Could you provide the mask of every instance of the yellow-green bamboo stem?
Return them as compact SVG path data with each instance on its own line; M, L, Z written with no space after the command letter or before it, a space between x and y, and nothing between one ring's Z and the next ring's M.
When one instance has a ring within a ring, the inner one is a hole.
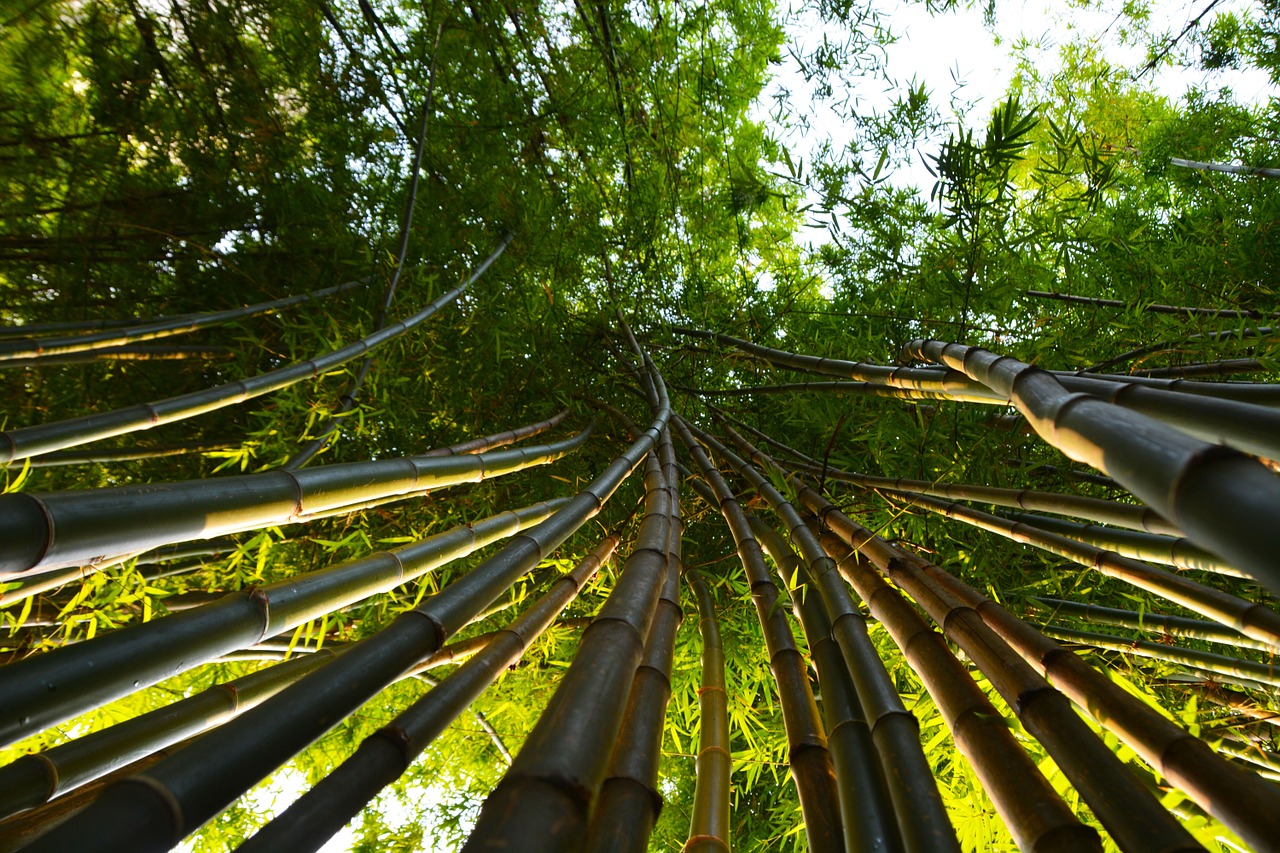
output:
M1095 524L1084 524L1027 513L1014 513L1006 516L1015 521L1022 522L1108 549L1124 556L1179 568L1204 571L1231 577L1246 577L1241 571L1183 537L1162 535L1138 531L1118 530Z
M703 646L701 662L701 686L699 690L699 728L696 764L696 781L689 836L683 848L684 853L730 853L730 793L732 764L724 673L725 659L711 590L699 572L686 572L685 576L694 592L699 612L699 625Z

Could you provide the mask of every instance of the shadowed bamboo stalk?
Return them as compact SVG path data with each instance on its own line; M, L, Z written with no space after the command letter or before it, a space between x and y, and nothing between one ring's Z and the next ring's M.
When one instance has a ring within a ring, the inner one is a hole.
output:
M1200 670L1244 679L1273 687L1280 687L1280 679L1274 665L1245 660L1207 652L1129 638L1078 630L1052 625L1045 625L1040 628L1045 635L1059 640L1132 654L1141 657L1189 666Z
M145 776L111 786L96 803L33 845L30 850L117 851L135 853L164 850L186 836L420 660L438 650L448 638L596 514L629 473L653 447L671 412L658 377L661 405L647 431L583 490L543 523L516 536L497 553L417 607L401 614L390 625L347 650L340 658L150 769Z
M62 466L76 464L131 461L229 449L235 446L231 441L204 441L196 440L146 448L110 450L58 451L30 459L27 463L31 468Z
M1152 368L1133 370L1131 375L1153 378L1193 378L1211 376L1227 376L1245 373L1267 372L1271 369L1255 358L1237 358L1205 363L1184 364L1160 368Z
M504 432L488 435L458 443L447 447L429 450L420 455L430 457L480 453L517 442L526 438L533 437L556 427L568 417L569 410L565 409L548 419L535 423L515 428Z
M832 634L841 650L871 731L882 771L887 782L904 848L908 850L953 850L959 847L919 738L918 720L905 708L867 632L866 622L828 555L814 556L815 541L795 512L759 472L710 435L690 427L691 432L744 477L775 509L799 546L811 581L816 585L831 624Z
M1129 530L1118 530L1094 524L1083 524L1026 513L1011 513L1007 517L1014 521L1025 523L1107 549L1124 556L1179 568L1199 570L1232 577L1246 577L1242 572L1184 538Z
M358 560L226 596L218 602L98 636L84 642L54 650L0 668L0 742L6 744L221 655L244 648L348 604L394 588L437 567L548 518L559 501L542 503L462 526L389 551L379 552Z
M753 532L772 560L785 583L798 584L797 594L791 596L792 609L804 628L822 696L822 708L838 786L846 850L892 853L903 849L888 787L865 716L842 652L831 635L831 622L803 563L778 532L755 516L748 516Z
M1214 703L1230 709L1256 722L1263 722L1273 726L1280 726L1280 711L1258 705L1249 695L1241 691L1237 691L1210 680L1189 684L1185 683L1178 686L1189 688L1194 688L1197 694Z
M1065 851L1102 850L1096 831L1081 824L1011 734L1006 719L998 712L936 631L932 630L899 593L883 581L861 556L830 534L821 541L838 561L839 571L853 585L874 616L883 625L935 701L959 750L968 760L1020 849L1031 851Z
M188 315L73 336L27 338L0 342L0 362L16 359L44 357L102 349L187 333L211 326L274 312L280 309L304 302L320 299L366 284L368 277L310 292L282 298L239 308L196 315Z
M104 363L119 361L167 361L200 359L209 360L230 358L236 355L236 349L224 346L180 345L160 346L134 345L63 354L46 355L0 360L0 369L51 367L81 364Z
M1252 649L1274 651L1272 646L1246 637L1239 632L1215 622L1147 612L1139 612L1043 597L1032 597L1031 601L1039 608L1047 611L1053 616L1061 615L1096 623L1147 631Z
M1236 452L1196 441L1158 422L1092 398L1071 394L1049 373L1008 357L999 357L981 348L921 340L905 345L903 355L948 363L1012 399L1041 437L1071 457L1108 474L1199 543L1275 591L1280 590L1280 556L1276 552L1273 531L1280 528L1280 479L1257 461Z
M420 311L348 345L316 357L248 378L157 401L90 415L0 432L0 463L6 463L118 435L182 420L279 390L306 379L317 377L356 358L418 326L456 298L486 271L505 249L510 238L509 234L494 252L487 258L458 286L443 294Z
M670 500L670 513L664 581L646 638L642 658L633 679L623 723L613 747L610 764L591 815L584 850L603 853L642 852L649 849L649 839L663 804L658 778L666 710L671 694L671 675L676 633L684 615L679 603L681 574L683 570L681 539L683 534L679 490L680 480L669 430L664 431L657 451Z
M1280 650L1280 615L1266 607L1200 584L1190 579L1076 540L956 504L920 495L903 494L898 497L905 502L942 515L1067 558L1081 565L1092 568L1104 575L1124 581L1175 603Z
M1086 368L1084 372L1094 372L1107 370L1142 356L1167 350L1172 347L1192 342L1230 340L1240 341L1245 339L1271 336L1276 331L1271 327L1258 327L1248 326L1190 335L1178 340L1170 340L1160 341L1130 350Z
M517 662L531 643L543 632L611 556L619 541L616 533L609 536L512 623L493 637L476 655L378 731L366 738L349 758L237 849L242 853L254 851L316 851L365 807L381 790L401 776L426 747L503 672Z
M1134 750L1146 762L1199 805L1259 850L1271 849L1280 834L1280 789L1220 757L1208 746L1081 659L954 576L927 562L914 563L966 606L973 609L1002 639L1051 683Z
M942 628L947 638L959 646L988 678L1028 730L1044 746L1122 850L1167 853L1203 849L1159 803L1107 745L1076 714L1065 695L1055 689L984 623L978 613L932 579L925 560L894 546L849 519L815 491L792 478L802 500L839 539L834 543L822 540L833 548L855 547L910 596Z
M673 416L673 423L702 476L712 488L720 511L733 536L765 639L770 667L776 681L788 746L788 759L802 809L809 849L816 851L838 851L844 849L844 835L832 758L807 675L807 668L779 602L779 594L764 560L762 548L756 539L746 516L730 488L705 451L695 440L692 428L681 417Z
M725 683L725 659L711 591L699 572L684 573L697 600L700 634L702 639L701 684L699 691L699 727L696 766L696 780L689 836L683 848L684 853L730 853L729 817L732 765Z
M1005 405L1005 401L998 400L991 396L974 393L964 390L949 391L898 387L870 382L845 380L783 383L715 389L689 388L678 386L683 391L703 397L729 397L788 394L799 392L815 392L834 393L908 400L940 400L975 403L990 405Z
M373 499L483 479L554 461L581 445L590 433L590 427L569 439L549 444L482 454L425 459L417 457L340 464L304 471L275 471L202 480L53 493L0 495L0 575L80 565L100 559L101 555L132 554L166 544L290 522L296 518Z

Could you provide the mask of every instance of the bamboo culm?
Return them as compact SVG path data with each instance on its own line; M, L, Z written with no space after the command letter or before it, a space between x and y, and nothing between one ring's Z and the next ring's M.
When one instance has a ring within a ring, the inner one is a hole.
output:
M590 427L574 437L551 444L479 454L426 459L418 457L340 464L299 472L275 471L202 480L39 494L14 493L0 496L0 578L37 569L47 570L93 563L106 555L133 554L163 545L289 522L296 517L347 506L360 501L478 480L553 461L581 445L589 435Z
M1094 524L1084 524L1027 513L1012 513L1005 516L1014 521L1028 524L1113 551L1124 556L1184 569L1199 570L1232 577L1246 577L1241 571L1184 538L1129 530L1118 530Z
M606 538L590 555L552 585L551 589L510 625L495 634L476 655L382 728L364 740L354 754L238 848L239 853L287 850L300 852L318 850L374 797L406 770L423 750L505 670L512 666L611 556L619 541L616 533Z
M697 600L700 633L702 638L701 683L699 690L699 724L695 788L689 835L682 853L731 853L729 811L732 766L725 682L725 659L711 591L704 578L697 571L684 574Z
M386 591L450 561L550 517L556 504L543 502L521 510L503 513L388 551L227 596L214 603L105 634L0 668L0 743L7 744L209 660L242 649L350 603Z
M258 781L423 658L435 652L452 635L593 516L654 445L671 412L664 393L662 403L646 432L583 490L542 523L520 534L494 555L418 607L400 614L389 626L352 647L337 660L150 769L142 781L125 781L108 788L98 802L30 847L34 853L67 849L147 853L166 849L204 823Z
M413 329L451 302L484 273L506 248L509 236L460 285L443 294L420 311L350 344L317 357L244 379L173 397L111 411L0 432L0 465L110 437L179 421L279 390L306 379L318 377Z
M1235 630L1215 622L1148 612L1139 612L1043 597L1031 597L1035 606L1046 611L1053 616L1065 616L1099 624L1111 625L1216 643L1273 652L1274 648L1270 645L1247 637Z
M234 348L222 346L178 346L131 345L62 354L0 360L0 369L18 369L115 362L120 361L156 361L229 359L237 355Z

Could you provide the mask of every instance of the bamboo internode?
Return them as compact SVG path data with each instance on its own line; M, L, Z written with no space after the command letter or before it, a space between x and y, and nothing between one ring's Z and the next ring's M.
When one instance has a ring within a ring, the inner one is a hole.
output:
M1096 623L1161 633L1170 636L1178 636L1210 642L1268 651L1275 651L1271 645L1250 639L1237 631L1215 622L1148 612L1139 612L1043 597L1032 597L1031 601L1052 616L1065 616Z

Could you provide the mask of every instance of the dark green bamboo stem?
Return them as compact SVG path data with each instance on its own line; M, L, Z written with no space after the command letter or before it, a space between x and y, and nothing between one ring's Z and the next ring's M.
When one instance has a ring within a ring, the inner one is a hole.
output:
M47 652L0 668L0 741L6 744L221 655L242 649L345 605L391 589L444 564L549 517L553 504L543 503L465 525L389 551L228 596L212 604L98 636L87 641Z
M125 361L167 361L200 359L204 360L227 359L237 355L234 348L222 346L178 346L131 345L62 354L34 356L24 358L0 359L0 369L32 368Z
M203 453L211 451L224 450L234 446L231 442L198 440L146 448L111 450L60 451L29 459L30 467L50 467L77 464L128 461L167 457L192 453Z
M998 400L991 396L965 390L945 391L941 390L897 387L871 382L843 380L837 381L783 383L714 389L677 387L682 391L704 397L731 397L777 395L811 392L830 393L908 400L939 400L975 403L990 405L1004 405L1005 401Z
M570 439L545 445L480 454L426 459L415 457L343 464L298 472L275 471L202 480L39 494L0 495L0 576L86 564L106 555L133 554L163 545L289 522L296 518L379 498L478 480L552 462L581 445L589 435L589 428Z
M377 732L364 739L353 755L237 849L242 853L254 851L316 851L363 809L374 796L402 775L427 746L504 671L515 664L527 649L611 556L619 541L616 534L609 536L570 572L561 578L523 614L485 644L484 649Z
M658 453L671 502L671 510L663 585L647 636L642 659L635 672L621 729L613 746L609 766L596 803L592 811L584 850L602 853L643 853L649 849L649 838L664 803L657 786L666 710L671 694L671 674L676 634L683 617L679 601L682 566L681 541L683 530L679 499L679 476L668 431L663 434Z
M696 765L696 780L689 836L683 848L684 853L730 853L730 800L732 765L725 683L725 659L711 590L699 572L686 572L685 576L695 594L699 615L699 628L702 639L701 684L699 691L699 728Z
M1071 851L1102 850L1097 832L1079 822L1013 736L1005 719L992 705L938 633L933 631L897 591L885 583L861 556L832 535L821 540L839 562L839 571L852 585L901 650L938 706L960 752L966 757L1021 850L1034 851Z
M1239 358L1237 359L1226 359L1214 362L1186 364L1160 368L1151 368L1131 371L1131 375L1153 378L1183 378L1220 377L1246 373L1269 372L1270 368L1255 358Z
M538 435L556 427L568 417L569 410L565 409L548 419L503 432L484 436L455 444L447 447L430 450L421 455L428 457L481 453L531 437Z
M1280 687L1280 678L1276 666L1227 656L1169 645L1051 625L1041 626L1041 631L1048 636L1059 640L1132 654L1136 656L1193 667L1200 670L1244 679L1273 687Z
M443 294L420 311L348 345L313 358L248 378L161 400L96 414L0 432L0 463L7 463L105 438L174 422L251 399L323 374L359 357L386 342L399 337L419 325L455 299L488 269L506 248L509 236L460 285Z
M27 338L0 342L0 362L14 359L45 357L107 348L186 333L207 327L269 313L300 303L324 298L365 284L368 279L360 279L306 293L233 309L197 315L189 315L85 334L62 337Z
M956 504L920 495L903 494L899 498L905 502L997 534L1067 558L1081 565L1095 569L1102 574L1131 584L1175 603L1280 650L1280 615L1266 607L1200 584L1190 579L1073 539Z
M917 562L920 568L966 606L973 609L1004 641L1070 699L1132 748L1141 758L1199 805L1258 849L1271 849L1280 834L1280 789L1223 759L1208 746L1084 661L952 575L932 564Z
M593 516L655 443L671 412L662 388L662 403L647 431L588 486L543 523L516 536L497 553L416 608L400 615L386 628L347 650L339 659L152 768L142 781L123 782L110 788L91 807L38 842L31 850L62 851L70 845L81 851L127 851L141 853L166 849L194 830L420 660L438 650L446 640Z
M890 791L905 850L958 850L958 844L919 738L918 720L905 708L867 632L866 623L829 556L812 557L813 538L798 515L758 471L709 434L691 428L691 432L736 470L777 510L785 504L790 510L783 520L801 550L812 582L816 584L832 626L832 633L840 647L857 690ZM763 458L759 451L751 447L752 458Z
M1148 612L1139 612L1043 597L1032 597L1031 601L1039 608L1045 610L1054 617L1065 616L1099 624L1110 625L1223 644L1245 648L1273 651L1273 647L1265 643L1253 640L1230 628L1214 622Z
M798 594L791 596L792 609L804 628L822 695L822 708L838 786L846 849L849 853L894 852L903 849L889 790L863 709L842 652L832 636L830 620L803 563L778 532L755 516L748 517L752 530L786 583L798 584Z
M1213 171L1237 175L1257 177L1280 178L1280 169L1236 164L1197 161L1173 157L1169 159L1173 165L1194 170L1200 170Z
M1041 437L1073 458L1110 475L1164 517L1177 524L1189 537L1276 592L1280 587L1280 560L1272 532L1280 528L1280 479L1259 462L1236 452L1198 442L1156 421L1096 399L1072 395L1049 373L1008 357L1001 358L983 349L933 341L915 341L904 347L904 355L947 363L1013 400Z
M764 634L770 667L776 681L788 746L788 758L802 809L809 848L815 851L838 851L844 849L844 834L833 764L824 730L809 683L806 666L779 602L779 594L746 516L724 478L715 467L706 452L695 440L691 427L678 416L672 419L699 472L712 488L720 510L733 536L741 563L750 585L753 602Z
M1280 316L1280 312L1260 312L1248 310L1213 308L1202 308L1154 303L1129 303L1119 300L1064 294L1029 289L1026 293L1030 297L1098 307L1107 307L1127 309L1134 308L1150 313L1158 313L1185 316L1193 315L1224 318L1248 318L1257 319Z
M931 578L927 561L892 545L851 520L812 489L793 479L803 502L840 540L831 547L856 548L901 588L940 626L948 639L958 645L989 679L1029 732L1041 742L1122 850L1162 853L1203 849L1151 794L1138 777L1134 776L1112 751L1075 712L1066 696L1054 688L983 622L979 614Z

